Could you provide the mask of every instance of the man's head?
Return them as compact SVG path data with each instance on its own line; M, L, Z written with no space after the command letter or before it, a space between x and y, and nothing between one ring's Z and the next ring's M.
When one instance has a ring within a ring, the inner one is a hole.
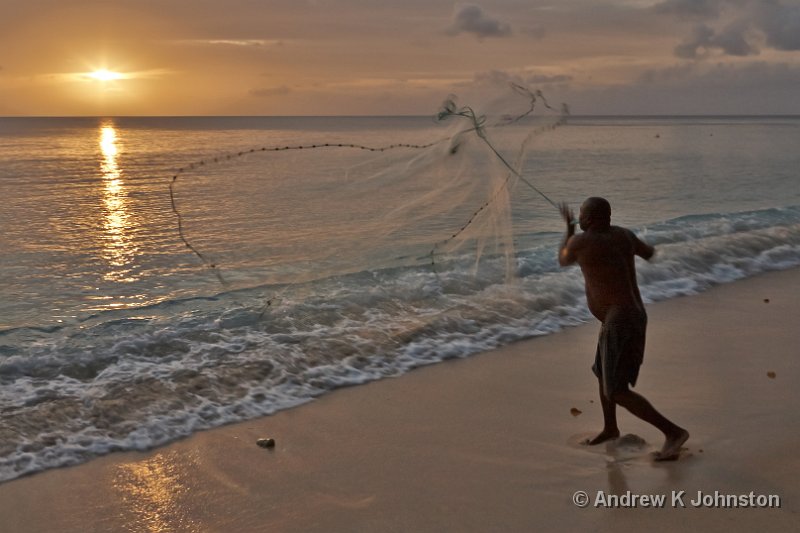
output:
M610 225L611 210L609 202L605 199L600 197L590 197L581 205L579 217L579 224L581 229L585 232L588 228L599 229L607 229Z

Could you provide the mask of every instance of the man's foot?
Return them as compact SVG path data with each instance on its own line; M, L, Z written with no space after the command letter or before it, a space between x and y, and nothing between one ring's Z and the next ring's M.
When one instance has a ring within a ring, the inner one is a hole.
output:
M587 439L582 442L583 445L588 445L592 446L611 440L618 438L620 434L618 429L612 430L608 430L604 429L602 432L592 439Z
M664 445L661 451L655 454L655 461L668 461L677 460L681 450L681 446L689 439L689 433L683 429L679 429L674 435L668 435Z

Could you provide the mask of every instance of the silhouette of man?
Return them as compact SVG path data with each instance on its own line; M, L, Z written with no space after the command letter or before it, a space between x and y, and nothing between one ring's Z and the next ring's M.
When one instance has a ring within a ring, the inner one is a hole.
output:
M630 390L628 385L635 386L644 352L647 317L637 283L634 255L650 261L656 249L637 238L629 229L610 225L611 209L608 201L598 197L590 197L580 207L579 224L583 232L575 235L574 214L565 203L559 208L568 227L559 251L559 264L564 267L577 263L583 272L588 309L602 323L593 370L598 379L604 420L603 431L584 444L594 445L619 437L616 415L616 406L621 405L637 417L653 425L663 432L666 440L661 451L655 455L658 461L678 459L681 447L689 437L689 433L663 416L642 396Z

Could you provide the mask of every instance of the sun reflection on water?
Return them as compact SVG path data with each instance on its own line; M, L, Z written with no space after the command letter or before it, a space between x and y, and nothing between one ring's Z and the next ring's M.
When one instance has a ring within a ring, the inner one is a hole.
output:
M99 135L99 144L102 156L101 169L104 186L103 193L104 215L103 226L104 232L103 239L103 256L111 268L105 275L106 279L112 281L134 281L135 277L131 273L131 267L137 248L130 235L130 228L131 218L128 204L127 191L122 179L122 174L118 161L117 132L112 121L108 121L101 124Z

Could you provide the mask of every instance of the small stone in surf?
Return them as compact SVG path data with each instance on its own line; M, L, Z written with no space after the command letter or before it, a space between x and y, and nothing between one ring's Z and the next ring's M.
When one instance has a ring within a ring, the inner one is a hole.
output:
M770 379L775 379L776 377L776 373L773 371L769 371L768 370L767 375Z
M574 407L570 409L570 413L573 414L571 415L576 417L581 414L582 414L582 411Z
M765 302L763 303L768 303L770 302L769 298L765 298L763 301Z
M256 441L257 445L263 448L273 448L275 445L275 440L272 438L261 438Z

